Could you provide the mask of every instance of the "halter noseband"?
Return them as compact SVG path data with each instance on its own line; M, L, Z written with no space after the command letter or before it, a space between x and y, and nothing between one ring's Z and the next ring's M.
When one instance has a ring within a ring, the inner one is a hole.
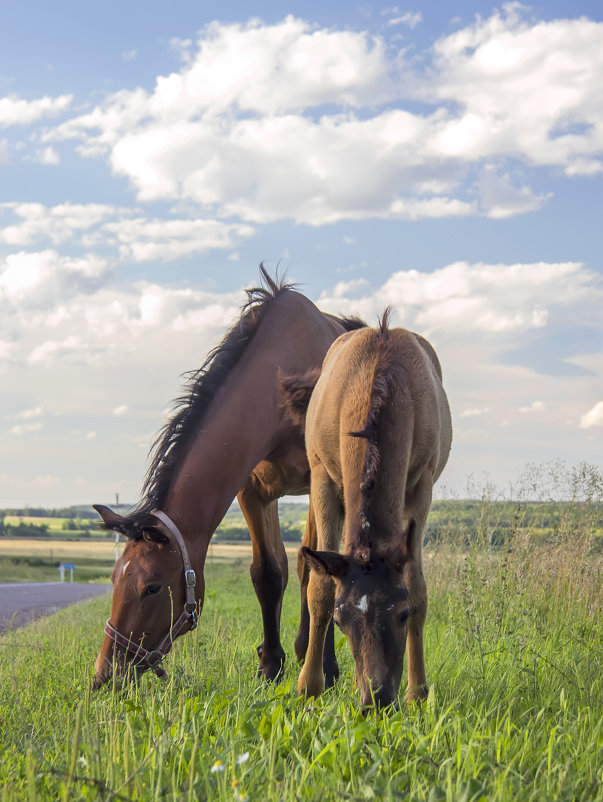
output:
M133 654L133 666L141 666L150 669L160 678L164 678L168 675L162 665L163 658L168 654L175 639L188 623L190 632L197 627L197 604L195 596L196 575L191 565L187 548L182 535L175 523L162 510L154 510L151 514L162 522L175 539L180 549L184 568L184 581L186 598L183 611L155 650L148 650L141 645L136 645L130 638L126 637L116 630L108 619L104 628L105 633L117 644L127 651Z

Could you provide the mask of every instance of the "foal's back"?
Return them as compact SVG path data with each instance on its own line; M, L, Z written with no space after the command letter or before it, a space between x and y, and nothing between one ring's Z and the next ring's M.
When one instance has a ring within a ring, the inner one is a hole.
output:
M325 467L333 481L341 488L346 511L346 529L350 533L359 523L348 518L360 509L363 478L370 465L367 442L373 441L380 481L376 482L373 507L375 516L383 509L401 514L405 499L427 474L434 483L446 464L451 442L451 425L449 408L443 388L440 364L432 347L424 338L405 329L383 327L376 329L362 329L342 335L332 345L325 358L322 371L310 401L306 422L306 445L311 468L319 462ZM351 432L365 436L351 437Z

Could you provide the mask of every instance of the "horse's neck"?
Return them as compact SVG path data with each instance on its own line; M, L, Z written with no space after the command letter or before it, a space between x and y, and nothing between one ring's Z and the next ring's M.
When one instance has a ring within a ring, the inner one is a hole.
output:
M196 541L198 549L206 549L211 537L233 500L255 466L278 446L283 446L284 435L290 428L281 411L281 396L279 386L279 373L301 372L320 364L330 344L341 331L340 327L325 318L313 304L297 293L288 293L276 301L267 318L260 326L246 350L217 394L206 413L200 429L175 477L164 504L167 513L174 516L190 539Z
M201 547L209 540L238 492L255 466L270 449L270 444L279 426L278 410L274 410L273 418L260 414L262 406L271 406L266 387L259 387L257 381L250 381L248 376L237 377L237 382L230 381L220 390L185 458L176 475L165 501L166 511L180 519L184 530Z

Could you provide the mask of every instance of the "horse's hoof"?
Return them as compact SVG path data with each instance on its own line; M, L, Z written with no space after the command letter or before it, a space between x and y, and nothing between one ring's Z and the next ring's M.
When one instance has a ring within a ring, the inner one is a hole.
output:
M272 656L267 653L262 645L256 648L260 659L260 664L257 671L257 676L261 677L270 682L274 681L278 682L282 677L285 660L285 655L284 650Z
M324 671L325 675L325 687L328 688L332 687L339 678L339 669L337 664L333 667L329 667Z

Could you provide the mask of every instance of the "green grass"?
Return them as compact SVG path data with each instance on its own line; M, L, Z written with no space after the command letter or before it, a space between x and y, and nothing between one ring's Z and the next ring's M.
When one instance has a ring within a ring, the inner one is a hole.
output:
M289 656L282 684L267 686L255 678L255 646L260 640L260 614L245 567L241 562L206 566L207 602L197 631L180 639L166 663L170 675L166 682L146 674L139 686L119 693L113 687L92 695L89 684L109 604L105 598L84 603L0 638L0 799L280 800L403 799L413 802L523 800L603 800L603 711L601 555L592 550L592 538L569 535L540 547L518 537L511 552L461 551L440 545L426 567L431 594L425 645L430 692L426 704L365 718L360 714L351 656L341 636L338 645L342 675L337 687L315 700L298 699L292 646L298 619L296 578L291 576L283 613L283 640Z

